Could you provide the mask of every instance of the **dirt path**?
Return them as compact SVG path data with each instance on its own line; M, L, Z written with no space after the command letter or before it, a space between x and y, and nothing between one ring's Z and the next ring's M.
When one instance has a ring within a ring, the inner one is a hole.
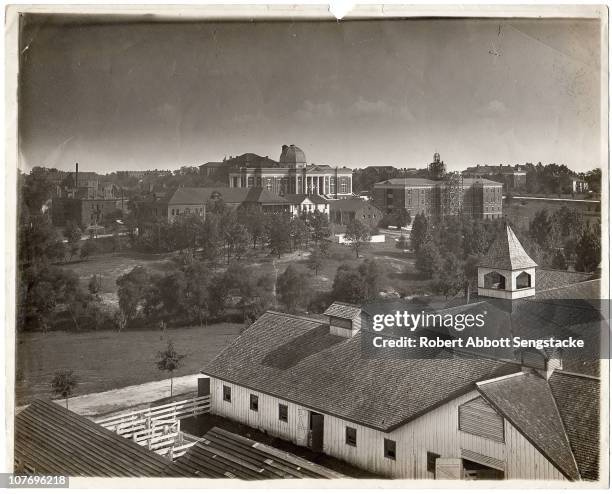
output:
M69 399L69 410L83 416L98 416L140 405L144 407L150 403L170 396L170 379L160 381L155 381L102 392L76 396ZM197 391L197 380L202 374L194 374L185 376L174 378L173 389L173 395L182 395ZM56 403L65 406L65 400L56 400Z

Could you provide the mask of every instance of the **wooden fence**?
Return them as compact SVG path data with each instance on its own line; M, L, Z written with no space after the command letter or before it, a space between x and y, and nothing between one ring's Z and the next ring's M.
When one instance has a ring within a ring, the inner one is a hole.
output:
M210 412L210 396L207 395L140 410L127 412L96 420L96 423L161 455L166 455L171 459L175 459L185 453L187 449L193 445L198 438L191 436L180 431L180 420L185 418L193 417Z

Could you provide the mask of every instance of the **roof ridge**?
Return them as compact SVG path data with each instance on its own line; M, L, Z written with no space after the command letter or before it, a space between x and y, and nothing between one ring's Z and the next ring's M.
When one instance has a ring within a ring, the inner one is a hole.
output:
M565 374L565 375L573 377L577 377L585 379L589 379L595 381L601 382L601 378L598 376L593 376L591 375L574 372L561 369L556 369L552 372L554 373Z
M291 314L273 310L267 310L261 317L269 313L272 314L284 316L296 319L305 320L309 321L314 322L322 323L323 321L319 319L311 317L300 315ZM253 324L255 324L256 320Z
M515 377L517 377L520 375L528 374L527 373L526 371L521 371L515 373L509 374L502 376L500 376L486 380L477 382L475 384L477 387L499 381Z

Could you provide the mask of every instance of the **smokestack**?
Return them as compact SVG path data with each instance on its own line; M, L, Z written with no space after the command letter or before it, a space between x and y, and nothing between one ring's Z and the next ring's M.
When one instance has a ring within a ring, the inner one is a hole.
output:
M78 189L78 176L79 166L78 161L75 166L75 189Z

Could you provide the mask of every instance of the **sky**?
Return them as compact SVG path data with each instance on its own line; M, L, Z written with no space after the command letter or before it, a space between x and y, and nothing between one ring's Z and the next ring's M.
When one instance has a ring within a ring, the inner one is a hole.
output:
M117 170L174 169L251 152L278 160L282 144L295 144L304 150L308 162L356 168L372 165L423 168L438 151L450 170L478 164L562 163L579 172L600 166L600 23L593 20L439 19L320 22L121 22L107 18L30 17L22 27L19 108L20 168L43 166L72 169L77 161L81 170L104 172Z

